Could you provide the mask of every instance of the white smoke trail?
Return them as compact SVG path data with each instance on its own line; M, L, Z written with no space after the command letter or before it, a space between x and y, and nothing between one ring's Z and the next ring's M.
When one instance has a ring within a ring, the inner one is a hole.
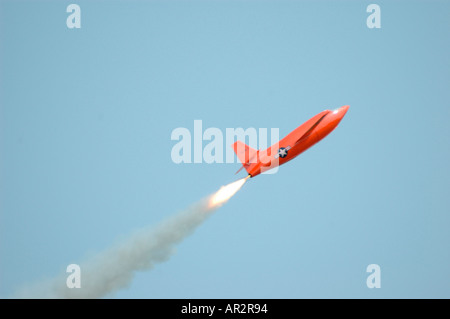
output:
M21 290L15 298L100 298L111 294L129 285L133 278L135 272L151 269L155 264L166 261L173 254L175 245L189 235L215 210L222 205L236 193L244 184L247 177L223 187L217 192L193 205L184 211L165 221L155 228L146 228L133 235L126 241L98 255L90 261L80 265L81 273L81 288L75 288L69 289L66 284L67 273L48 281Z

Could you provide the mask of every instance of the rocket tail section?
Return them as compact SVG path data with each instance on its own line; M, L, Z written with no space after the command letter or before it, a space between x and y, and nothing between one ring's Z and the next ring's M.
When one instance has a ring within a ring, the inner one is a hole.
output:
M251 174L250 173L254 167L258 164L258 151L250 147L244 143L239 141L236 141L232 146L234 151L239 159L243 165L236 173L237 174L242 168L246 168L247 173Z

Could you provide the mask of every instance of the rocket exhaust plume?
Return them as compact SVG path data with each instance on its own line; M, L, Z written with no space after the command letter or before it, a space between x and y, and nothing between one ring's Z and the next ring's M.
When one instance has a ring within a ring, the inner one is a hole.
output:
M130 284L136 271L150 270L156 264L168 260L174 251L175 246L194 231L211 213L229 200L247 181L249 176L221 187L218 191L194 204L185 210L154 227L145 228L136 233L125 241L99 254L92 259L80 265L80 276L81 288L75 288L69 289L66 284L67 273L47 281L20 290L16 298L99 298L110 295Z
M239 191L246 181L250 176L250 175L245 178L239 180L222 187L214 194L210 196L209 205L211 207L214 209L220 206L230 199L237 191Z

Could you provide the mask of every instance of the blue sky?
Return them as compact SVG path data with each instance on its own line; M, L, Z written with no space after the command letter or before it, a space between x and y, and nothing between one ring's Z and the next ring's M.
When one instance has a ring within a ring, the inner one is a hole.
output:
M170 155L175 142L169 138L177 126L193 130L194 120L201 119L205 128L279 128L281 138L318 112L350 104L350 109L338 128L321 142L273 174L257 176L177 247L171 259L146 272L137 273L131 285L112 297L123 298L450 298L450 242L449 97L449 1L376 1L381 9L381 30L366 27L368 1L77 1L81 9L81 29L67 29L66 22L68 1L0 1L0 297L10 297L18 288L64 272L68 264L81 263L142 227L155 225L245 173L234 176L240 164L174 164ZM369 289L366 285L368 264L381 265L381 289Z

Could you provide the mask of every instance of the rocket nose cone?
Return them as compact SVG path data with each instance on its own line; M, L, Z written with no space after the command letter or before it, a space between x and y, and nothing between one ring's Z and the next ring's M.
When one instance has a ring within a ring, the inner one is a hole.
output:
M349 105L344 105L346 106L343 106L339 108L334 110L333 113L334 114L339 118L340 121L344 116L348 110L349 109Z
M344 116L348 110L350 106L348 105L344 105L346 106L341 106L343 107L339 108L339 112L342 112L342 116Z

